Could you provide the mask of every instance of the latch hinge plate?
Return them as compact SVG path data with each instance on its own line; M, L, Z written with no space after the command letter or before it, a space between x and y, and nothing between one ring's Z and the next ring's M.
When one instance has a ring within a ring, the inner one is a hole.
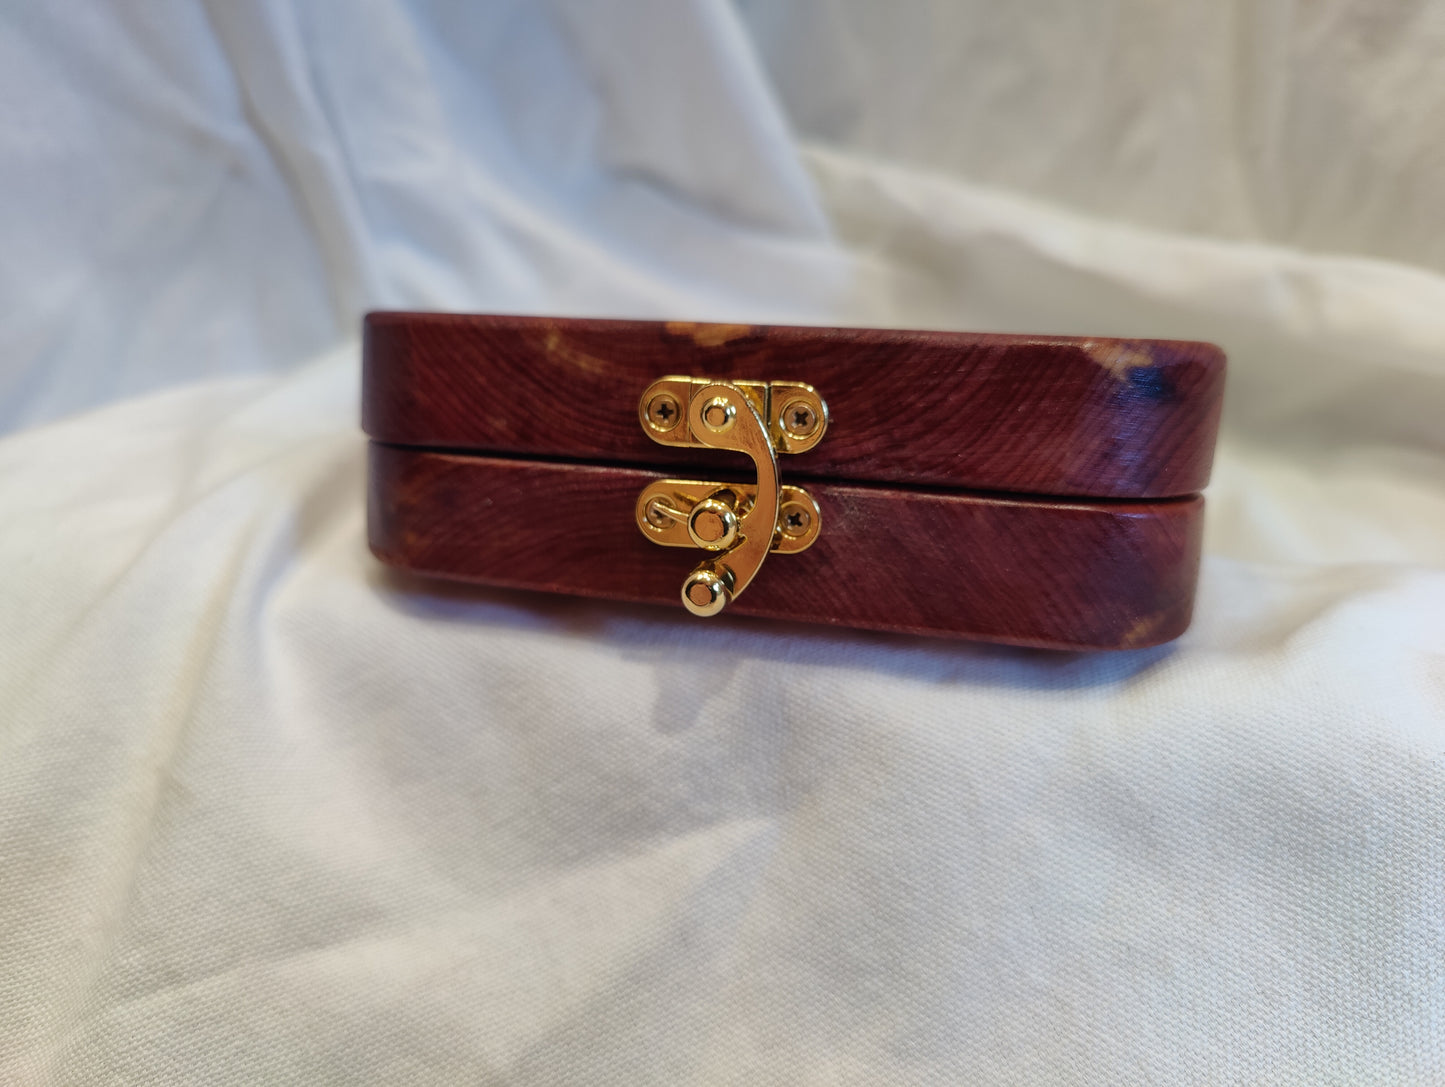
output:
M730 380L725 383L741 391L766 425L769 440L778 453L802 453L816 446L828 427L827 405L811 385L797 382L768 382L748 380ZM700 390L719 383L711 379L669 375L653 383L639 400L639 416L645 432L659 444L685 447L716 446L698 439L689 423L688 406Z

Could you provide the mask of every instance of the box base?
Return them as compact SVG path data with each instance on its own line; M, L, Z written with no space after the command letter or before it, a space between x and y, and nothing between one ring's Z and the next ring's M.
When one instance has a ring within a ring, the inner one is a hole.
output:
M1203 524L1203 497L1140 501L1080 501L904 489L809 480L807 486L822 511L822 529L816 544L799 555L771 555L749 588L724 613L1059 649L1134 649L1173 640L1188 627L1197 580ZM684 578L706 553L657 546L638 531L634 509L639 492L665 473L639 469L437 452L371 443L368 540L382 562L417 573L501 586L682 607L679 592Z

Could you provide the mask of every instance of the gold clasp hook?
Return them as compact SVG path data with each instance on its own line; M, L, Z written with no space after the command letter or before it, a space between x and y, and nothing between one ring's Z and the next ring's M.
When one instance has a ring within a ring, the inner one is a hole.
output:
M670 446L700 446L745 453L755 463L756 485L730 484L668 479L655 482L640 494L636 508L637 524L645 536L664 546L694 546L717 554L698 565L684 582L681 599L691 613L702 616L715 615L748 586L770 551L795 552L805 550L817 537L822 520L816 503L803 488L782 485L776 454L802 452L815 446L827 428L827 406L812 386L794 382L727 381L671 376L654 381L638 402L642 429L655 441Z

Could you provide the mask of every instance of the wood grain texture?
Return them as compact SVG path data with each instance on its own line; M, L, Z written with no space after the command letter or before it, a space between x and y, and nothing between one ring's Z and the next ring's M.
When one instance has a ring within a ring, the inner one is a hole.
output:
M1159 501L1075 502L1019 499L819 482L808 484L822 511L822 535L809 552L770 556L750 588L730 606L730 613L903 632L962 637L1048 648L1133 648L1175 638L1189 623L1199 562L1203 501L1200 497ZM659 547L642 537L634 522L634 504L641 489L661 474L646 470L437 453L371 443L368 532L373 552L386 563L411 571L497 585L682 607L678 595L684 577L704 553Z
M710 465L715 454L659 447L643 434L636 418L637 399L652 380L666 374L804 381L816 385L830 406L830 430L818 449L784 460L785 478L848 480L1053 495L1150 498L1193 494L1208 482L1225 374L1223 354L1213 345L1178 341L1061 338L951 333L374 312L365 320L363 425L372 438L392 444L639 465Z

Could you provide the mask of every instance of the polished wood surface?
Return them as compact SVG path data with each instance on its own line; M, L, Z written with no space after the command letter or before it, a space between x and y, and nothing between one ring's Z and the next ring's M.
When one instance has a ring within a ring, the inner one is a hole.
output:
M372 438L392 444L642 466L713 465L717 454L660 447L643 434L635 414L639 395L656 378L667 374L805 381L816 386L830 405L831 427L817 450L783 459L784 478L887 483L1052 495L1147 498L1191 495L1207 483L1220 410L1225 361L1216 346L1190 342L990 335L955 333L374 312L365 320L363 422Z
M1134 648L1175 638L1188 625L1199 561L1203 500L1077 502L935 492L846 483L809 482L823 515L820 540L804 554L770 556L750 588L731 605L728 613L1055 648ZM660 547L643 538L633 519L636 497L659 471L443 453L371 444L369 533L372 550L385 562L402 569L483 583L680 607L682 580L705 553Z

